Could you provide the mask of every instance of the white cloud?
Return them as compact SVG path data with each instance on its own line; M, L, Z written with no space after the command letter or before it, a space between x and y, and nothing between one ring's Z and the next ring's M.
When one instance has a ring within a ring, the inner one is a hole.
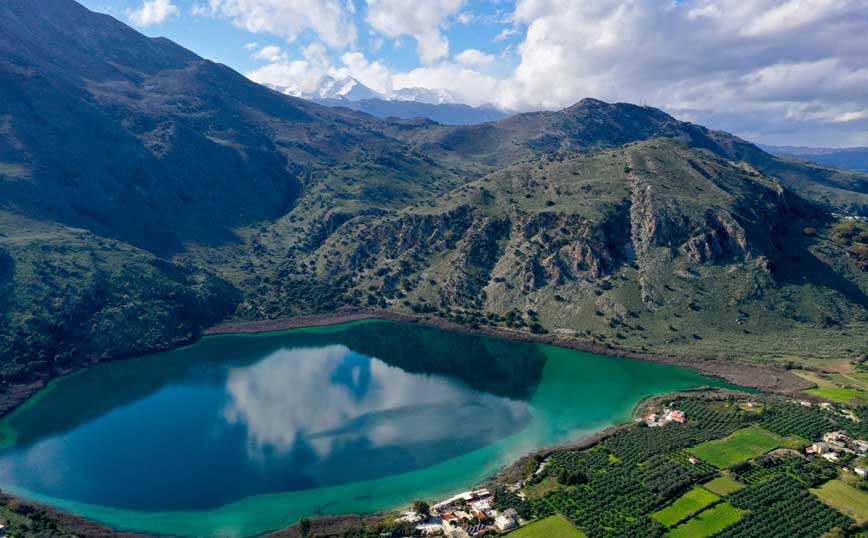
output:
M492 63L495 59L493 55L485 53L476 49L466 49L455 56L455 60L459 63L469 65L483 65Z
M494 42L502 41L516 34L520 31L514 27L509 27L501 30L493 39Z
M595 0L517 0L512 15L498 17L498 24L510 24L493 39L498 42L516 34L522 40L516 48L502 49L494 66L491 55L470 48L448 59L449 43L443 33L451 21L479 23L479 18L464 9L464 0L369 0L366 16L370 31L390 39L397 49L405 36L414 38L423 66L398 73L382 60L372 61L359 52L348 52L331 60L326 52L319 61L282 59L251 74L255 78L294 79L302 86L326 76L352 76L385 95L409 86L446 90L468 104L494 103L513 110L558 109L589 95L609 101L643 102L660 107L680 117L768 142L845 144L866 139L868 100L868 0ZM306 0L210 0L213 9L251 28L277 32L280 28L310 28L283 13L277 16L260 6L292 5L291 13ZM246 8L235 13L227 9L229 4ZM338 0L326 0L325 4L345 5ZM331 45L346 40L323 40ZM293 22L277 24L277 17Z
M396 73L392 75L392 83L394 89L419 87L433 89L446 90L456 97L458 101L471 105L476 106L496 101L496 96L501 92L502 82L494 77L463 66L451 63L442 63L435 66L427 66L414 69L404 73Z
M414 0L368 0L367 21L372 28L390 37L398 37L404 35L413 36L417 42L417 53L424 64L428 65L448 55L449 46L447 38L441 34L441 28L448 18L458 12L464 4L464 0L428 0L421 2Z
M252 51L258 48L259 44L256 42L249 42L244 45L244 49L248 51Z
M866 110L854 111L845 113L838 116L833 119L834 122L839 123L843 123L861 120L868 119L868 109L864 109Z
M134 25L142 27L160 24L171 18L176 17L180 15L180 9L169 0L145 0L143 4L138 9L132 10L128 10L127 14L130 20Z
M499 104L519 109L564 107L587 95L611 101L647 102L692 119L742 133L760 133L760 138L817 130L850 112L864 110L868 101L868 0L686 0L681 2L594 0L519 0L512 19L528 29L518 50L521 61L503 87Z
M211 13L230 19L235 25L253 33L270 33L294 42L304 31L312 31L325 43L334 48L344 48L356 40L357 32L346 3L341 0L210 0Z
M206 5L200 4L194 4L190 10L190 14L194 16L204 16L210 14L210 9Z
M261 48L252 55L256 59L264 60L272 62L276 62L285 59L285 52L279 47L274 45L270 45Z

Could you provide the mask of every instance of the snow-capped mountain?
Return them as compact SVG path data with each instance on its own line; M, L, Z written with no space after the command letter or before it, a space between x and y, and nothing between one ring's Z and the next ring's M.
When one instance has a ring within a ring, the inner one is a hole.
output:
M267 85L275 90L285 94L312 100L327 99L334 99L352 101L357 101L367 99L383 98L383 95L371 89L354 78L349 76L338 78L326 76L320 82L314 91L306 91L297 86L291 85L287 86L273 85Z
M455 103L458 101L453 94L447 90L443 89L433 89L418 87L413 87L409 88L402 88L394 91L390 96L390 100L405 101L411 101L436 105L440 104Z
M308 99L327 106L342 106L383 118L394 117L407 119L425 117L442 124L474 124L502 119L510 114L489 105L474 107L458 103L454 95L447 90L416 87L398 89L387 95L377 92L350 76L337 78L328 76L322 79L314 91L305 91L295 86L284 86L268 85L273 89L292 96Z

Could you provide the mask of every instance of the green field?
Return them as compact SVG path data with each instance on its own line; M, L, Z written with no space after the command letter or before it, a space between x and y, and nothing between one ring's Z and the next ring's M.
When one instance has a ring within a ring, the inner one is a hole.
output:
M585 538L584 534L576 529L569 523L559 516L553 515L539 521L534 522L508 534L509 538Z
M834 386L827 386L803 391L809 394L834 402L844 404L848 404L855 400L861 400L868 401L868 393L859 389Z
M651 517L667 527L671 527L693 515L698 513L708 506L718 501L720 497L701 487L697 486L687 492L668 506L657 512L651 515Z
M740 510L725 502L724 502L702 512L685 523L675 528L668 533L666 537L673 538L703 538L725 528L741 519L745 512Z
M784 439L757 427L748 427L737 431L725 438L702 443L688 450L693 455L720 468L726 468L779 447L796 447L797 441Z
M560 489L561 486L555 477L548 477L540 482L526 487L524 488L524 492L530 499L536 499L544 497L548 493Z
M825 503L834 508L843 514L853 519L860 525L868 522L868 493L859 490L839 480L831 480L819 488L810 490Z
M720 476L704 484L703 487L709 491L721 496L725 496L745 486L743 484L728 476Z

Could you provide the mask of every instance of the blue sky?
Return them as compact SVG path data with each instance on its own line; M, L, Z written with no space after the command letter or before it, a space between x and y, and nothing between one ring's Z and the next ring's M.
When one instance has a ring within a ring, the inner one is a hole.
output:
M388 97L400 88L417 87L435 90L470 105L489 103L514 111L564 108L585 97L650 104L679 117L764 143L833 146L868 145L868 0L565 0L82 0L91 9L112 14L146 34L166 36L205 57L229 65L254 80L283 88L296 95L313 92L329 77L352 77Z
M92 10L110 14L149 36L165 36L206 58L223 63L243 73L250 73L267 61L255 59L245 45L255 43L261 46L278 46L285 50L289 57L302 57L302 47L319 40L315 30L305 29L294 42L267 32L251 32L233 23L231 19L208 13L194 14L194 9L210 7L207 0L171 0L170 4L177 8L178 14L166 17L163 21L146 25L136 25L130 14L143 6L142 0L78 0ZM459 53L467 49L474 49L497 56L511 48L513 52L502 57L497 69L506 73L518 63L514 49L521 41L519 32L511 32L514 26L508 21L514 7L512 2L479 0L465 2L443 26L443 34L448 38L450 53ZM365 21L364 1L347 0L356 6L352 19L360 30L355 41L349 48L384 61L395 70L408 71L421 65L413 38L408 35L392 38L370 31ZM462 17L472 16L472 22L462 23ZM504 30L506 35L498 38Z

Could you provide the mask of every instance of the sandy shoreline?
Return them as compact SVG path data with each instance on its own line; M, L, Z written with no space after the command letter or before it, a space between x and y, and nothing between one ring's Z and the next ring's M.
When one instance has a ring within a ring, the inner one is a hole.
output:
M221 323L204 331L202 335L237 334L250 334L308 327L332 325L360 320L373 319L410 323L419 323L440 329L526 342L535 342L604 355L656 362L694 369L705 375L719 378L736 385L768 392L790 394L812 387L807 381L784 370L719 359L691 356L680 357L648 353L640 353L596 344L563 335L537 334L497 327L482 326L471 327L428 315L415 315L379 310L358 310L311 316L302 316L277 320Z

